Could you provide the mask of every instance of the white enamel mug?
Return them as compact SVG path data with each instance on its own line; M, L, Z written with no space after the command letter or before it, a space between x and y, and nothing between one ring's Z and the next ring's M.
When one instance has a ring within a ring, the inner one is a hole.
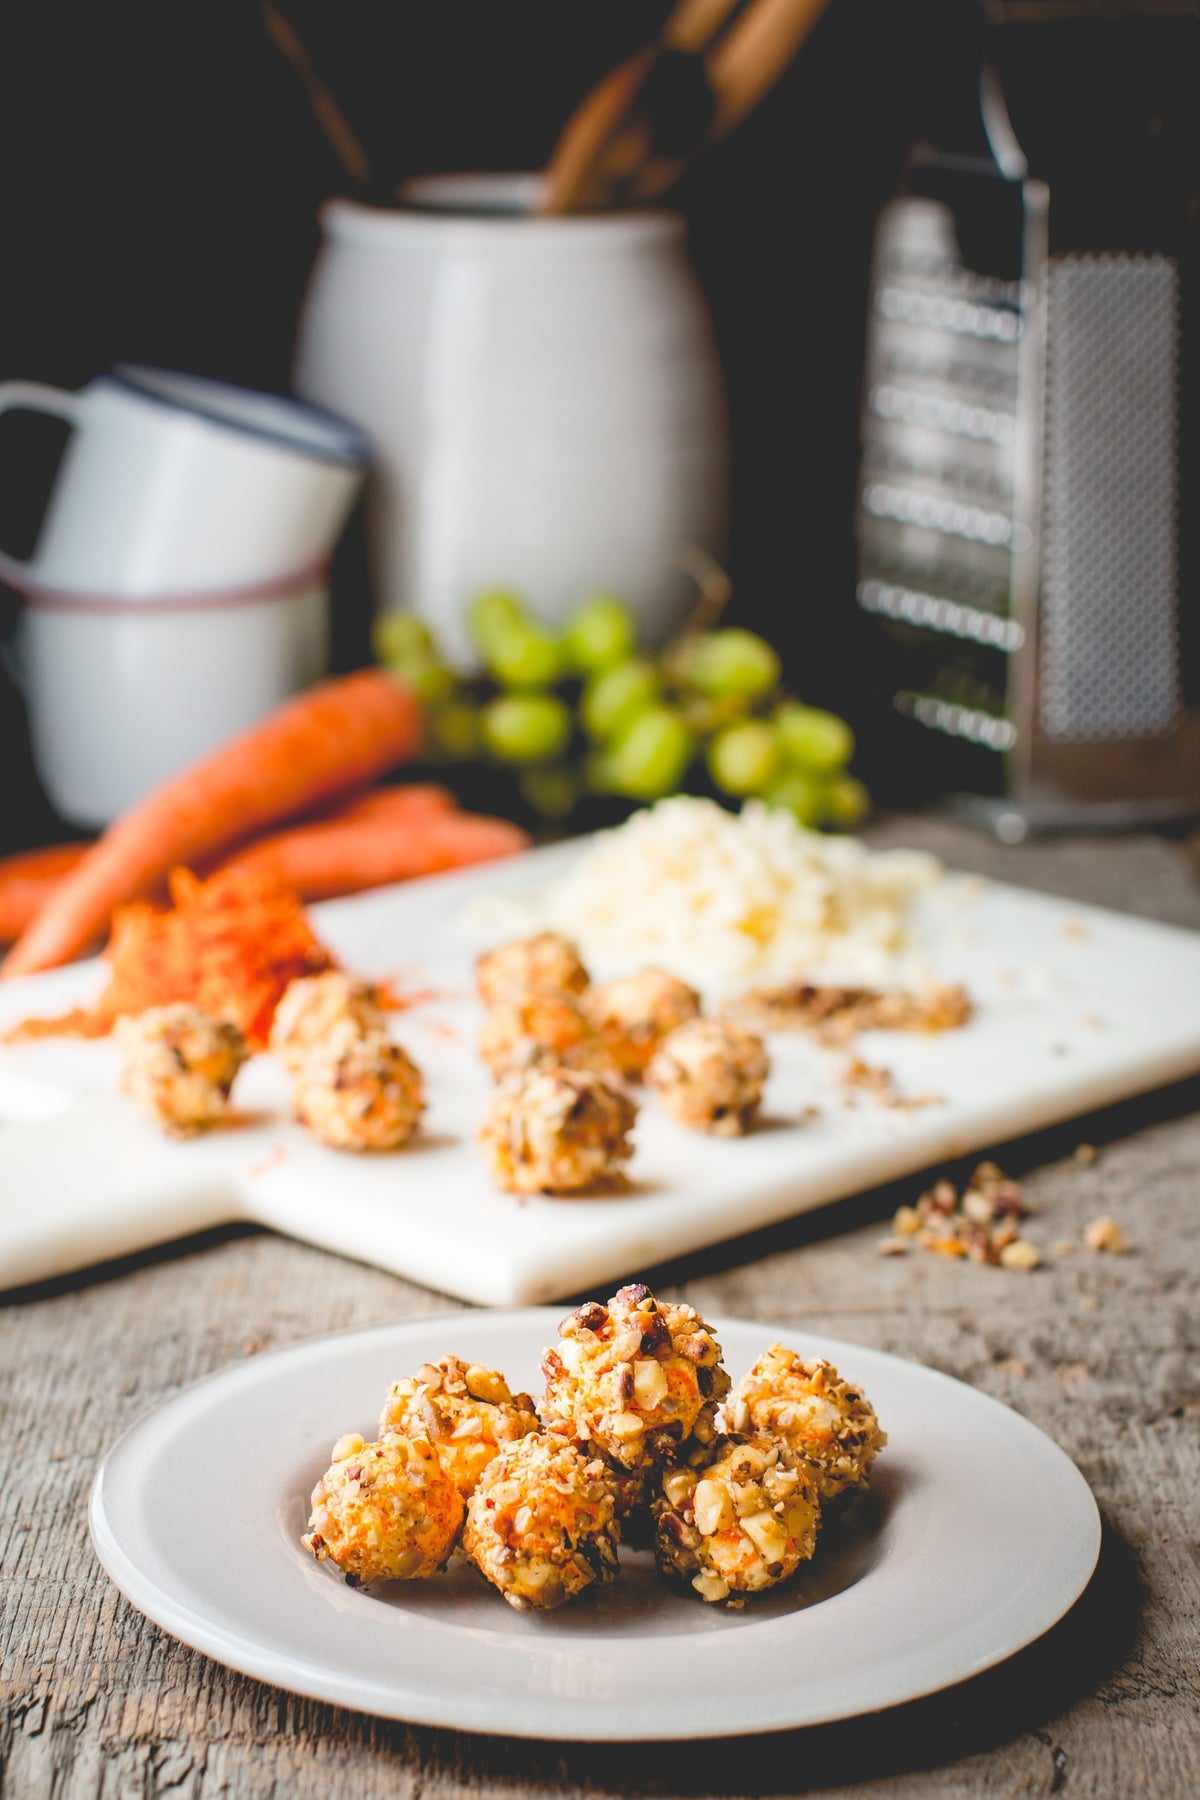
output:
M329 596L326 578L319 572L239 590L134 602L84 595L29 591L20 621L17 670L27 697L33 762L50 801L61 816L86 829L103 828L145 793L253 724L289 697L319 679L328 666Z
M42 411L62 417L73 427L41 528L35 555L26 563L0 552L0 578L21 591L45 590L135 598L243 587L318 568L327 559L348 515L373 449L361 429L316 406L191 375L124 364L74 394L28 381L0 383L0 410Z

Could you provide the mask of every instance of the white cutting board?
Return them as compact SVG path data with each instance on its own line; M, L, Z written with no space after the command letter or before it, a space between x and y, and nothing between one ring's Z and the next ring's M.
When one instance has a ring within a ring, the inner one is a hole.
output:
M236 1219L251 1220L476 1302L508 1306L546 1301L627 1278L664 1260L1200 1070L1200 936L996 884L943 883L918 903L915 934L932 971L967 986L978 1012L966 1029L933 1036L875 1033L859 1038L857 1053L890 1069L903 1095L940 1094L943 1103L900 1112L863 1098L851 1106L836 1079L845 1060L796 1037L775 1037L763 1125L744 1140L715 1140L687 1132L648 1104L639 1118L630 1194L592 1199L518 1199L494 1191L472 1141L490 1085L472 1050L481 1015L468 989L476 942L463 914L481 893L534 893L580 852L579 842L314 908L316 928L348 967L438 994L394 1019L394 1032L425 1070L430 1103L420 1142L392 1156L357 1156L324 1148L287 1117L285 1080L271 1057L256 1058L238 1080L239 1127L183 1143L167 1139L116 1091L117 1056L111 1043L54 1039L0 1049L0 1288L30 1283ZM0 1028L26 1016L58 1013L98 992L104 971L94 962L0 987Z

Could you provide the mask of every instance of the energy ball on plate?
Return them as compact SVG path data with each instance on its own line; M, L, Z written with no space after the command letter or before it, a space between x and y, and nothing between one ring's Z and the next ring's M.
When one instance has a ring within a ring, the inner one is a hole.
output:
M637 1116L633 1102L591 1071L553 1066L507 1076L495 1090L478 1137L497 1187L510 1192L566 1194L612 1184L633 1152L628 1137Z
M690 1306L657 1301L643 1284L624 1286L606 1305L588 1301L560 1322L560 1343L545 1352L541 1368L548 1381L542 1411L547 1429L593 1445L626 1470L644 1469L691 1455L714 1439L716 1406L728 1391L729 1379L720 1364L721 1348L701 1316Z
M230 1021L214 1018L185 1003L153 1007L137 1015L124 1015L117 1020L114 1034L123 1056L120 1087L141 1109L174 1136L189 1137L221 1123L227 1116L229 1095L234 1079L249 1054L242 1032Z
M697 1018L677 1028L665 1038L648 1065L645 1078L665 1110L684 1125L720 1136L744 1135L757 1113L770 1064L762 1039L728 1021Z
M607 1061L602 1044L573 996L552 990L531 990L502 996L487 1011L479 1042L479 1054L497 1079L515 1071L553 1064L592 1068L602 1073Z
M718 1602L732 1593L758 1592L786 1579L814 1553L819 1517L819 1502L814 1484L805 1472L785 1463L778 1446L764 1438L718 1441L713 1459L700 1468L684 1467L664 1473L661 1498L655 1502L655 1555L660 1572L670 1581L688 1583L705 1601Z
M332 1463L313 1491L310 1530L300 1541L319 1561L332 1560L352 1586L382 1580L423 1578L443 1567L453 1551L464 1516L464 1501L427 1438L393 1436L368 1444L358 1435L347 1435L334 1445Z
M465 1500L470 1495L483 1471L501 1446L541 1430L532 1399L525 1393L513 1395L501 1373L447 1354L434 1363L423 1364L414 1375L393 1383L378 1424L381 1440L391 1434L429 1436L444 1467Z
M380 1031L361 1032L351 1019L340 1019L305 1055L295 1070L293 1104L296 1116L327 1146L357 1151L390 1151L408 1142L416 1128L424 1105L423 1078L404 1050Z
M532 990L548 990L569 994L580 994L588 987L589 976L574 945L560 934L547 931L528 938L509 942L481 956L476 963L476 985L481 998L489 1006L506 995L519 995Z
M293 980L287 987L276 1010L271 1030L269 1046L290 1069L295 1069L310 1049L326 1036L333 1026L349 1020L360 1033L385 1030L386 1022L374 986L335 969L320 974Z
M615 979L589 989L583 1003L586 1015L603 1042L613 1065L628 1079L639 1080L663 1039L672 1031L700 1014L700 1001L696 991L675 976L656 968L647 968L631 975Z
M502 1448L486 1469L468 1502L462 1550L516 1610L550 1610L570 1600L596 1581L610 1582L617 1572L619 1531L615 1521L615 1499L603 1465L559 1438L533 1434Z
M763 1434L780 1447L786 1460L808 1469L823 1503L867 1485L872 1463L887 1441L871 1405L859 1389L848 1386L831 1363L822 1359L807 1361L778 1343L758 1358L724 1405L723 1415L726 1428Z

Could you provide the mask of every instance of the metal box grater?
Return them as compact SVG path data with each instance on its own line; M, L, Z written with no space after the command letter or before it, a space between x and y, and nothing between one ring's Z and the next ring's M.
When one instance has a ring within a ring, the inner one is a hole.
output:
M858 517L858 604L888 632L888 684L906 732L933 733L944 747L944 786L964 789L959 803L1013 840L1039 828L1163 821L1200 809L1200 712L1187 656L1198 632L1183 534L1190 525L1183 460L1188 453L1182 320L1189 247L1187 229L1148 244L1121 227L1099 244L1094 208L1081 243L1075 207L1058 227L1056 185L1031 175L989 66L981 86L984 155L920 151L911 167L908 191L886 207L877 226L866 359Z

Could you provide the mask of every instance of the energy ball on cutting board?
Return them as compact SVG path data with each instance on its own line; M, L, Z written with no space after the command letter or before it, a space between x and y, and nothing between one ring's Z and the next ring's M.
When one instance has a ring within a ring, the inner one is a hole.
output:
M758 1437L745 1440L718 1440L712 1459L701 1468L686 1467L667 1471L662 1478L662 1496L654 1502L656 1564L666 1580L690 1585L706 1602L717 1602L734 1593L756 1593L788 1578L815 1550L820 1507L815 1486L804 1472L784 1462L778 1445Z
M592 1445L627 1471L644 1469L674 1461L712 1441L716 1408L730 1386L720 1362L720 1347L706 1323L692 1306L657 1301L643 1284L624 1287L606 1304L587 1302L561 1321L559 1343L545 1352L541 1366L548 1382L542 1410L547 1429Z
M378 1424L381 1440L391 1434L429 1436L441 1462L465 1500L471 1494L481 1474L501 1446L541 1430L532 1399L527 1393L513 1394L501 1373L447 1354L434 1363L423 1364L412 1377L403 1378L392 1385Z
M724 1429L760 1433L779 1446L785 1459L809 1471L823 1504L867 1485L873 1460L887 1441L869 1401L861 1391L842 1380L833 1364L823 1360L806 1361L777 1342L755 1362L721 1408Z
M592 987L583 998L583 1008L594 1030L599 1034L613 1066L627 1079L638 1081L664 1038L678 1027L699 1016L700 1000L695 990L675 976L653 967Z
M119 1087L148 1115L174 1136L185 1138L220 1124L227 1118L229 1096L235 1078L249 1054L244 1036L233 1022L214 1018L188 1004L152 1007L137 1015L124 1015L117 1020L114 1032L123 1060Z
M573 996L552 990L532 990L501 996L488 1008L479 1041L479 1054L496 1079L524 1069L556 1064L606 1072L608 1064L602 1043Z
M362 1032L350 1018L336 1022L297 1064L293 1086L293 1105L296 1116L321 1142L338 1149L379 1152L396 1149L408 1141L416 1130L424 1104L423 1077L404 1050L379 1031Z
M464 1502L455 1484L443 1468L433 1445L426 1438L392 1436L370 1444L353 1434L340 1439L332 1451L332 1463L313 1491L309 1533L300 1540L318 1561L331 1560L353 1586L379 1580L424 1578L444 1567L455 1546L464 1516Z
M589 1070L549 1067L507 1076L493 1093L478 1137L496 1186L520 1194L570 1194L610 1185L621 1175L633 1149L628 1137L637 1117L633 1101Z
M334 1026L348 1020L360 1034L386 1031L386 1020L373 985L340 971L334 970L294 980L288 985L275 1012L268 1046L293 1072L316 1044L323 1040Z
M510 942L482 955L476 963L476 986L484 1004L490 1006L502 998L538 990L546 990L568 994L580 994L588 987L589 977L574 944L556 932L543 932L528 938Z
M768 1055L761 1038L727 1021L698 1018L678 1027L665 1038L647 1066L645 1079L665 1111L685 1126L720 1136L739 1136L748 1131L758 1111L770 1066Z
M619 1532L616 1522L614 1494L603 1465L559 1438L533 1434L502 1448L489 1464L469 1500L461 1550L516 1610L550 1610L572 1599L596 1581L610 1582L617 1573Z

